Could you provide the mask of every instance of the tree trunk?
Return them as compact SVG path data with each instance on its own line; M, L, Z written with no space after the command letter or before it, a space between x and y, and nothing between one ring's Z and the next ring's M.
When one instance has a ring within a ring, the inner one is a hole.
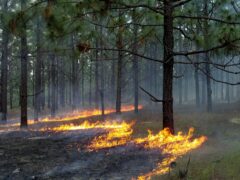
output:
M198 66L197 64L194 70L194 74L195 86L195 92L196 106L199 107L200 105L200 101L199 86L199 77ZM198 63L199 58L198 54L197 56L196 54L196 60Z
M54 54L52 54L51 57L51 116L54 117L55 117L56 113L56 58Z
M27 85L28 86L27 82L28 78L28 55L27 44L26 23L24 17L22 17L21 21L23 30L21 36L21 73L20 78L21 76L20 89L20 97L21 115L21 127L24 128L28 126L27 117L27 109L28 101L27 103L28 93L27 95L28 89ZM25 0L21 0L21 10L24 10L25 8L26 3Z
M83 59L81 61L81 95L82 99L81 97L82 106L84 107L85 103L85 97L84 93L85 87L84 89L85 84L84 73L85 75L84 71L85 73L85 63Z
M59 83L59 89L60 103L61 107L65 107L65 88L66 90L65 83L65 76L63 72L64 72L65 68L64 63L64 59L62 58L60 58L60 65L61 71L59 75L60 80Z
M116 113L121 113L121 104L122 88L122 74L123 54L121 50L122 50L123 46L123 39L122 34L123 30L123 26L120 24L119 26L117 38L117 47L119 51L118 52L117 72L117 84L116 101ZM120 10L119 11L119 23L121 23L121 14L122 14Z
M228 102L226 103L230 103L230 89L228 84L226 84L225 88L226 86L226 95L225 100ZM226 81L229 82L230 81L229 74L230 73L226 73Z
M48 73L47 72L48 77L47 75L48 79L47 77L48 81L48 88L47 91L48 89L47 94L48 98L47 101L47 105L49 110L51 107L51 55L48 55L47 69Z
M97 109L99 106L99 64L98 60L99 60L98 50L96 50L95 57L96 60L95 65L95 96L94 94L95 98L95 105ZM96 38L96 46L98 49L98 41Z
M13 109L13 86L11 86L13 85L9 86L9 100L10 102L9 101L10 107L10 109Z
M173 78L173 67L174 63L173 50L174 45L173 28L173 8L171 2L171 0L164 0L164 33L163 37L164 51L163 75L163 124L163 128L169 128L170 132L174 134L174 129L173 108L173 97L172 93L173 89L172 90Z
M205 61L207 62L205 66L206 74L207 92L207 112L211 112L212 110L212 95L211 82L210 75L211 77L210 63L209 65L210 60L209 55L208 53L205 53ZM206 19L204 22L204 28L203 33L205 46L206 48L209 44L209 40L208 23ZM204 0L204 16L207 17L209 16L208 11L208 0Z
M139 75L138 68L138 57L135 55L133 55L133 73L134 89L134 107L135 113L138 113L139 95L139 77L138 73ZM133 32L134 36L133 53L137 53L138 44L137 43L138 40L137 39L138 29L136 25L135 24ZM136 15L134 10L133 13L133 22L136 23Z
M178 91L179 105L182 105L183 99L183 95L182 97L183 92L182 94L183 82L183 77L181 77L180 79L179 77L178 84ZM182 74L183 73L182 70L182 65L181 64L177 65L179 66L178 69L179 69L179 73Z
M92 104L92 62L90 62L89 77L90 75L89 84L89 105L91 108Z
M183 90L182 92L183 86L183 80L184 76L182 77L180 77L178 80L178 101L179 105L182 105L183 101ZM180 32L179 35L179 43L178 45L179 51L182 51L183 47L183 42L182 37ZM179 64L177 65L178 69L178 73L181 75L183 74L183 68L181 64ZM182 57L179 57L179 60L182 60Z
M78 91L78 85L76 72L78 71L76 71L77 65L77 61L74 55L74 48L75 50L74 43L74 36L71 36L71 43L73 55L72 58L72 66L71 81L72 98L72 109L76 109L77 103L78 105L78 99L79 101L78 97L80 96L77 95Z
M8 49L9 37L10 35L6 27L4 27L2 33L2 45L1 70L1 81L0 85L1 89L0 103L1 101L0 108L0 117L2 121L7 121L7 99L8 95L7 91L8 83ZM5 0L3 3L3 13L7 13L8 9L8 0Z
M41 68L42 66L41 73L41 86L42 90L41 88L42 91L40 95L41 104L39 105L41 105L41 109L44 110L45 106L46 95L45 80L45 66L44 59L43 56L41 61L42 63Z
M103 62L104 57L103 50L100 51L101 65L101 89L100 91L101 103L102 119L104 119L105 111L105 104L104 100L105 96L105 86L104 73L105 75L104 70L104 60ZM103 28L101 25L100 30L100 36L101 34L100 43L100 48L103 48ZM101 18L101 22L102 24L102 20Z
M41 72L42 68L42 64L41 59L42 61L41 51L41 47L40 49L41 43L41 35L42 37L41 31L42 33L40 26L41 28L40 20L38 17L37 22L37 26L36 35L37 35L36 39L37 43L37 54L35 66L35 80L34 95L34 120L38 121L39 114L40 110L41 96L41 87L42 89L41 82L42 82L41 77L42 73Z
M116 72L115 68L116 70L115 66L116 62L115 64L115 55L114 57L115 53L113 51L113 56L114 60L112 60L111 67L111 71L112 69L111 74L111 81L110 79L111 83L111 94L110 92L111 98L110 96L111 100L111 104L112 103L116 102L114 100L115 96L116 98L115 93L115 87L116 77L115 76Z

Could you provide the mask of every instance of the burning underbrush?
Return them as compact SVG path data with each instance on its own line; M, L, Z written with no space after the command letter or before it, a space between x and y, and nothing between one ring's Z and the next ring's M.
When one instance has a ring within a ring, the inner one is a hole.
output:
M112 121L99 122L91 123L86 121L78 125L68 124L46 129L41 129L41 131L66 132L75 130L98 129L102 129L106 132L96 136L86 145L86 149L91 152L92 151L98 152L101 150L107 150L110 152L116 151L128 153L130 149L136 153L142 152L149 153L154 153L158 152L161 159L154 168L150 172L143 174L138 177L140 179L147 179L154 175L164 174L168 172L170 164L178 158L182 156L190 151L199 147L205 142L207 138L203 136L195 138L193 136L194 129L190 128L187 134L183 134L182 132L178 132L176 135L172 135L168 129L165 129L155 134L154 134L149 130L147 137L137 138L132 138L134 122L122 122Z
M61 142L60 148L65 148L67 153L71 160L67 163L54 166L40 172L38 176L43 178L54 177L58 178L63 176L63 174L78 174L78 177L85 179L102 177L104 179L111 179L111 177L121 177L123 179L149 179L153 176L167 173L170 169L171 164L179 158L192 150L200 147L207 140L206 136L194 137L194 129L191 127L187 133L178 132L176 135L172 135L168 129L162 130L154 134L149 129L147 137L135 137L133 129L135 122L123 121L111 121L111 120L91 122L87 121L77 124L77 122L66 124L60 124L61 121L67 121L72 118L66 115L63 119L59 118L59 122L53 126L49 126L45 127L39 126L32 128L28 131L24 131L12 133L11 138L18 136L28 141L45 141L47 140ZM48 122L48 120L42 120L42 122ZM64 153L60 156L66 156ZM51 149L50 145L48 148Z
M39 121L34 121L36 120L30 119L28 121L28 125L32 125L42 123L46 123L51 122L49 123L60 122L65 122L72 121L84 118L92 117L101 115L102 113L103 112L99 109L88 109L84 110L76 110L72 112L66 113L62 114L64 115L59 114L58 116L54 117L49 116L47 117L40 118ZM127 112L135 110L133 105L125 105L121 107L121 112ZM20 124L21 123L13 121L15 122L1 125L2 126L4 126L8 128L15 128L20 126ZM115 112L115 109L107 108L109 109L105 109L104 113L105 115L110 114ZM138 109L142 109L143 107L144 106L140 105L139 104Z

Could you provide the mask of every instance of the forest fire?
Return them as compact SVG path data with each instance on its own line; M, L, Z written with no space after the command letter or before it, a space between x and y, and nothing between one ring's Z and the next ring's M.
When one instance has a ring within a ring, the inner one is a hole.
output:
M102 114L102 111L99 109L89 109L91 110L87 110L79 111L77 110L71 113L67 113L65 116L61 117L61 116L53 118L49 117L44 118L39 121L43 122L48 122L48 121L52 122L69 121L82 118L90 117L94 116L98 116ZM122 106L121 111L123 112L127 112L135 110L133 105L124 105L126 106ZM115 109L105 109L105 114L110 114L115 112ZM142 109L144 107L141 105L139 105L138 109Z
M98 151L102 149L111 148L130 144L134 144L134 146L138 146L142 147L147 150L158 150L165 157L162 161L158 163L156 168L152 172L139 176L138 179L149 179L151 176L164 174L169 171L170 164L178 158L192 150L197 148L201 146L207 139L204 135L197 138L193 138L194 129L190 128L187 134L180 132L173 136L168 129L161 130L157 134L153 134L150 130L147 137L139 138L132 138L133 128L133 122L102 122L90 123L88 120L79 125L70 124L68 125L64 125L52 128L51 130L56 131L69 131L73 130L101 128L107 131L107 134L97 136L92 140L88 146L88 151Z
M131 129L132 125L127 126L125 125L118 129L114 129L104 136L99 136L94 139L89 147L92 150L96 150L118 146L124 145L128 143L133 143L137 145L142 145L146 150L157 149L161 151L165 158L157 166L153 171L146 174L140 176L138 179L149 179L151 176L156 175L165 174L169 169L170 164L178 158L190 151L199 147L207 140L207 137L203 136L197 138L193 138L194 129L190 127L188 134L184 135L181 131L176 135L172 135L168 129L161 130L160 132L154 135L150 130L147 137L141 138L132 139L131 136L133 130Z
M150 130L148 137L135 139L134 142L137 144L143 144L143 146L147 149L160 149L162 154L166 156L164 160L158 164L156 168L151 172L143 175L138 178L139 179L150 179L150 177L154 175L165 174L169 169L170 164L178 158L190 151L199 147L207 140L207 137L203 136L197 138L193 138L193 134L194 130L193 128L190 128L188 134L184 135L182 132L178 132L178 134L176 135L172 135L168 129L165 129L154 135Z
M82 111L77 110L73 112L69 113L66 113L66 114L62 116L50 117L40 118L39 122L32 119L28 120L28 125L30 125L43 122L60 122L77 120L81 118L85 118L89 117L98 116L102 114L102 111L98 109L90 109L86 110L82 110ZM121 111L123 112L127 112L135 110L133 105L124 105L126 106L122 106ZM16 127L20 126L20 123L10 123L12 124L7 124L4 126L11 127ZM105 109L105 114L110 114L115 112L115 109L112 109L108 108L110 109ZM140 105L139 104L138 109L142 109L143 107L144 106ZM71 126L72 128L74 127L72 126Z
M117 146L124 145L131 141L131 136L133 132L133 131L132 127L134 123L133 122L129 123L124 122L116 126L112 126L115 128L111 128L109 132L105 135L101 135L97 137L95 137L88 147L91 150L97 150L101 149L114 147ZM109 127L111 127L110 125Z
M69 124L66 124L51 128L43 128L39 130L43 131L47 131L46 130L58 132L59 131L70 131L74 130L91 129L110 129L121 129L119 130L126 129L130 129L131 125L123 121L124 122L111 122L107 121L101 122L100 121L94 122L84 121L84 122L78 125L74 125L73 123Z

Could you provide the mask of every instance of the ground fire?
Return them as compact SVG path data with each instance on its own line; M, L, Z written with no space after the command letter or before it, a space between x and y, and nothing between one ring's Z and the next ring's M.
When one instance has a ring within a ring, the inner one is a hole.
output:
M111 121L99 122L92 123L88 121L84 121L84 122L78 125L71 124L63 125L51 128L41 130L45 131L45 130L58 132L61 131L68 131L86 129L102 129L106 130L107 134L100 135L94 138L87 147L89 151L98 151L102 149L113 148L119 146L126 146L129 144L133 144L136 146L140 146L147 150L157 149L165 157L162 161L158 163L155 169L148 173L142 175L137 178L140 179L148 179L154 175L164 174L168 172L170 164L180 157L192 150L197 148L201 146L207 139L204 135L196 138L193 137L194 128L190 128L187 134L180 132L173 136L168 129L162 130L154 135L149 129L147 137L137 138L132 137L133 132L133 128L134 122L123 122Z
M80 112L76 111L71 114L70 113L64 116L60 116L56 118L45 118L39 121L46 125L46 126L38 126L38 122L36 123L32 120L29 121L29 124L37 124L30 129L34 131L53 133L62 133L64 134L73 132L77 134L81 134L83 132L80 130L91 130L97 132L99 129L101 133L96 133L91 140L87 143L85 147L86 151L99 153L102 149L104 151L113 150L118 147L122 147L122 149L128 149L129 147L133 147L133 151L137 153L139 149L147 153L157 152L160 156L164 157L158 161L154 168L149 172L138 175L137 179L149 179L153 176L168 173L170 164L175 161L180 157L188 153L188 152L201 146L207 139L205 136L195 137L193 135L194 129L190 128L187 134L180 132L173 136L168 129L162 130L155 134L148 130L148 135L144 137L134 137L134 126L137 121L108 120L102 121L96 121L94 122L86 120L82 122L77 124L77 122L71 123L67 122L71 120L75 120L86 117L96 116L101 114L101 111L95 110L88 110ZM133 111L133 106L125 106L122 111ZM111 109L107 109L106 113L107 115L115 111ZM51 126L47 126L48 122L56 122L58 123ZM16 124L10 124L9 128L10 126L16 126ZM138 107L142 109L142 106Z
M88 109L86 110L76 110L72 112L68 113L63 114L65 115L61 115L54 117L48 117L40 118L39 121L34 121L36 120L30 119L28 120L28 124L30 125L43 122L58 122L71 121L89 117L98 116L102 114L102 111L98 109ZM135 110L133 105L123 105L121 109L122 112L127 112ZM115 109L114 109L109 108L105 109L105 115L110 114L115 112ZM19 127L20 125L20 123L10 123L5 125L8 127ZM142 109L143 107L144 106L140 105L139 104L138 109Z

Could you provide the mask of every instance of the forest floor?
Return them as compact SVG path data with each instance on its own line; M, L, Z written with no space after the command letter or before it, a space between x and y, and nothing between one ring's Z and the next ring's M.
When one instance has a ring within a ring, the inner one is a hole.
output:
M105 149L97 152L86 151L86 145L97 135L105 133L103 130L89 130L73 131L65 133L59 133L32 131L13 131L0 134L0 179L24 180L33 179L126 179L130 179L150 171L155 167L157 162L163 158L159 152L153 151L145 151L139 147L134 147L128 146L126 154L126 148L119 147L109 150ZM240 180L240 104L222 104L216 105L212 113L203 113L202 111L187 105L175 108L175 123L176 131L182 131L187 132L190 127L194 127L196 130L195 135L206 135L208 138L207 142L200 148L185 155L176 161L177 165L169 174L153 177L151 179L179 179L179 171L185 167L190 157L190 162L188 170L188 179L198 180L213 179ZM124 113L120 116L110 115L106 116L110 119L137 120L134 129L134 136L139 137L147 134L147 129L151 129L154 132L158 132L162 128L161 117L161 108L155 106L154 108L146 107L136 115L130 112ZM0 125L0 132L5 129L4 125ZM96 121L99 117L90 118L91 121ZM84 121L82 119L72 121L75 123ZM53 127L57 123L52 123Z

